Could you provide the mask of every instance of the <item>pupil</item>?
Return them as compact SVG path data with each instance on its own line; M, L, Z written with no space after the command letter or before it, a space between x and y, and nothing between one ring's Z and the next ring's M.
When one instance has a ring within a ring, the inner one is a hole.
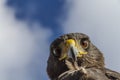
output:
M57 57L59 57L61 53L61 49L57 48L54 50L54 55Z
M87 45L87 44L84 40L83 45L85 48Z
M83 48L87 48L88 44L88 43L84 38L81 42L81 44Z
M58 53L61 53L61 50L60 49L56 49L57 54Z

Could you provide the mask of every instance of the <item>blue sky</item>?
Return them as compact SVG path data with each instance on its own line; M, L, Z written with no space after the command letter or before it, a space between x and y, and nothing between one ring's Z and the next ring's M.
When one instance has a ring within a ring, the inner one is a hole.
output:
M1 64L0 71L0 80L49 80L46 71L47 59L49 55L49 46L52 41L58 36L65 33L74 32L80 32L88 34L90 37L92 42L104 53L105 59L106 67L110 67L109 68L117 71L120 72L120 68L119 70L120 65L119 61L120 51L119 47L120 45L120 31L119 33L120 27L120 14L120 4L119 0L86 0L51 0L53 1L47 0L1 0L0 3L0 49L0 66Z
M58 35L62 33L62 27L61 29L60 25L58 21L58 19L64 15L65 15L64 9L65 1L66 0L51 0L53 1L47 0L8 0L6 4L10 7L13 7L11 8L15 9L15 17L20 20L24 20L31 24L32 23L37 22L41 24L41 26L42 24L44 28L48 28L52 30L55 34L56 33L54 36Z

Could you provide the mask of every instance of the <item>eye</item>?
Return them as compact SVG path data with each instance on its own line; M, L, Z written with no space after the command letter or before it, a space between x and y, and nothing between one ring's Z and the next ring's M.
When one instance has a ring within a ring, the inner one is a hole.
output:
M60 48L56 48L52 50L54 51L53 52L54 56L59 57L60 57L61 53L61 49Z
M80 41L80 45L85 49L87 49L89 45L89 41L87 39L83 39Z

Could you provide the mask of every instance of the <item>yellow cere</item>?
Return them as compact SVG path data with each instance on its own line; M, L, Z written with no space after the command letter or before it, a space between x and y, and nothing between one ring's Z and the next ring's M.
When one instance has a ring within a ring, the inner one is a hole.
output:
M75 47L75 41L72 39L68 39L67 41L66 39L66 44L67 46L74 45Z

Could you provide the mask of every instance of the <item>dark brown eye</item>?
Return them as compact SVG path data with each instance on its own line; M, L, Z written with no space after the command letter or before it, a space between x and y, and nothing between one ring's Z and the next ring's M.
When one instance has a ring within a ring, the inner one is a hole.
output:
M86 39L82 39L80 43L83 48L86 49L87 49L89 45L89 41Z
M59 48L55 48L54 50L53 48L53 53L56 57L60 57L61 53L61 49Z

